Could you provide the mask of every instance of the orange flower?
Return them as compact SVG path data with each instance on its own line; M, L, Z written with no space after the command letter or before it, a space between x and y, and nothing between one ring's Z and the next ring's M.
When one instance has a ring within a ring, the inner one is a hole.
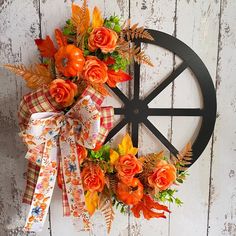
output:
M104 83L106 82L108 77L107 74L107 68L106 64L94 56L89 56L87 57L86 58L86 62L85 62L83 74L84 78L85 79L93 83Z
M77 85L69 80L57 79L56 79L51 82L49 90L50 94L55 100L56 102L64 107L68 107L69 106L73 103L74 99L74 98L77 94Z
M60 72L65 76L75 76L82 72L85 61L82 50L81 50L75 46L70 44L71 45L64 46L59 48L58 52L55 55L55 63L58 70Z
M84 188L85 190L93 192L93 191L97 191L100 192L103 190L105 182L105 179L104 174L102 170L98 165L92 164L84 167L81 174L83 182Z
M112 30L105 27L100 27L93 29L88 39L88 44L89 50L93 52L94 51L99 48L100 48L103 53L107 53L111 52L115 50L118 37L118 36L115 31Z
M143 214L144 218L148 220L152 218L166 218L164 211L168 212L170 213L169 209L165 206L158 203L159 202L154 202L154 200L148 195L144 194L143 197L142 201L132 207L131 210L136 218L139 218L140 216L140 212L143 211ZM156 210L163 211L161 212L156 212L158 211ZM154 211L155 209L156 211Z
M130 205L134 205L136 204L142 199L143 195L143 186L141 182L137 178L133 178L128 184L121 182L120 181L117 185L116 192L118 199L124 202L125 204Z
M164 160L160 160L160 161L157 165L156 169L154 171L148 178L148 182L151 187L159 189L161 191L165 190L171 186L169 185L172 185L176 178L176 169L174 165L170 164L168 164L168 162Z
M124 182L130 181L135 175L136 174L142 172L142 165L140 161L133 155L131 154L127 154L129 155L120 156L115 165L115 167L118 173L118 177Z

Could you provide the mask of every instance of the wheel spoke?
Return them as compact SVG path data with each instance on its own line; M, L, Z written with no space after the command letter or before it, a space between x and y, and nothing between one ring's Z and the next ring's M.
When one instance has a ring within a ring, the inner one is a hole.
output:
M138 141L139 127L139 123L137 122L132 122L132 141L134 146L137 147L138 147Z
M123 108L114 108L114 114L117 115L124 115L125 113L125 109Z
M133 88L134 94L134 100L138 100L139 99L140 87L140 64L136 63L134 63L134 90ZM136 47L140 47L141 46L141 42L140 41L136 41L135 43Z
M149 103L159 94L171 83L188 67L186 63L184 62L182 62L167 78L148 95L144 100L147 105Z
M110 87L110 88L117 96L124 104L128 102L129 102L129 99L123 94L125 93L121 93L123 92L117 87L113 88Z
M198 108L149 108L148 111L148 116L203 116L203 110Z
M148 119L144 121L145 126L159 139L162 143L173 155L177 156L179 152L178 151L171 143L167 140L155 126L148 120Z
M128 123L127 118L126 120L125 118L121 120L109 133L105 141L105 143L107 142L115 135Z

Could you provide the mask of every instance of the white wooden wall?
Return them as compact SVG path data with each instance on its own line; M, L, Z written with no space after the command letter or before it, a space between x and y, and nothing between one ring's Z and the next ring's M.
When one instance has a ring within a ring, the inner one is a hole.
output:
M236 79L236 0L231 0L91 0L88 5L92 6L97 5L103 10L105 16L115 13L121 15L125 18L131 17L133 22L138 22L149 28L160 30L175 36L186 43L200 56L207 67L214 81L217 92L218 107L216 127L212 138L204 152L195 164L189 170L190 175L188 179L179 189L178 195L184 202L183 207L179 208L169 205L173 213L165 220L160 219L149 221L135 219L131 216L124 216L117 213L111 234L113 236L139 235L158 236L218 236L222 235L235 236L236 232ZM26 168L26 163L24 159L25 149L17 134L17 108L21 98L27 91L23 81L1 68L0 73L0 201L0 236L17 235L27 235L21 232L27 213L28 207L21 204L22 196L25 184L24 175ZM62 26L65 20L70 14L71 0L0 0L0 64L11 63L23 63L28 64L36 62L38 57L36 48L33 40L40 36L51 35L55 27ZM179 78L153 101L151 105L161 107L197 107L201 106L197 84L189 71L185 71ZM143 96L168 75L179 62L179 58L174 57L171 53L159 48L150 46L146 48L155 65L155 69L142 66L141 71L141 91ZM195 118L175 118L161 117L152 120L164 134L177 148L181 148L187 142L193 138L200 121ZM47 222L40 236L63 236L88 235L88 233L78 233L68 218L62 218L61 198L60 191L56 189ZM145 153L157 150L164 147L142 126L140 132L140 140L141 152ZM111 99L106 102L119 107L119 102ZM128 86L122 86L123 91L128 91ZM99 236L104 234L95 233Z

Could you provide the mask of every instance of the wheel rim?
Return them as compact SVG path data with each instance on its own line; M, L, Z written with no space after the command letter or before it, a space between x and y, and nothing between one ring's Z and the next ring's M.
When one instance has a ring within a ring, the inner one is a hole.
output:
M143 123L173 155L177 156L179 152L161 133L147 118L150 116L197 116L202 117L201 127L200 128L197 136L192 146L193 156L190 166L197 160L204 150L208 143L213 132L216 118L216 95L214 85L210 75L205 65L196 53L189 47L181 41L170 35L159 31L147 29L147 31L153 36L154 41L143 39L134 40L134 43L139 46L143 43L155 45L163 48L173 53L182 59L182 63L162 82L142 100L139 98L140 84L140 66L136 62L134 65L134 97L130 100L124 95L120 89L116 88L112 88L112 90L120 99L124 104L124 108L115 108L115 115L124 115L124 117L110 132L106 140L106 143L108 141L127 124L131 123L132 127L131 131L131 135L134 145L138 146L138 130L139 124ZM195 76L201 91L202 96L203 108L149 108L148 104L157 96L183 72L188 68L190 68L192 72Z

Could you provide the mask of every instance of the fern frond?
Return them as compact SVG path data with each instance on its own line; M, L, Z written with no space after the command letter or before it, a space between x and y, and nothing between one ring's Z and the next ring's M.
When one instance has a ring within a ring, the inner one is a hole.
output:
M109 196L105 194L101 194L100 201L99 199L99 204L98 208L102 213L104 215L107 228L108 235L110 233L111 227L114 217L114 213L112 204L112 200L111 200L110 196Z
M191 164L192 156L192 147L190 143L188 143L184 148L177 156L177 157L173 156L172 155L170 159L172 163L173 164L174 164L178 170L183 171L187 169L187 165Z
M118 180L116 176L114 175L109 175L109 189L112 193L116 193L116 189L118 182Z
M128 20L125 27L123 27L122 32L123 35L129 40L137 39L139 38L151 40L153 41L154 39L148 31L143 28L145 27L138 27L138 23L134 24L135 25L130 26L130 20Z
M139 64L146 64L153 67L154 66L151 61L149 56L146 55L145 52L140 49L140 47L138 47L134 45L133 45L131 49L130 50L130 57L133 57L135 62L137 62Z
M28 87L32 89L36 89L43 85L43 84L47 84L51 82L52 80L52 78L50 72L45 65L39 64L37 64L28 69L23 65L16 65L6 64L8 65L4 65L4 67L17 75L19 75L23 77L26 82Z
M142 183L145 185L146 185L147 181L147 179L156 167L159 161L163 159L164 155L164 152L162 151L158 153L154 153L143 156L140 157L139 160L142 164L143 168L143 170L140 174L140 178Z
M89 29L90 21L90 14L89 10L87 6L87 0L84 0L83 3L82 7L80 7L77 5L73 4L72 7L72 15L71 19L72 23L76 28L77 30L77 34L82 34L87 31L88 27Z

